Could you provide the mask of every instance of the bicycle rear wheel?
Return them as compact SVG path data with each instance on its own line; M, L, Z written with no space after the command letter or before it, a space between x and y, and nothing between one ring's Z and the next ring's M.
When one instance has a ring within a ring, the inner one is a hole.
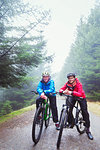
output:
M76 125L77 131L81 134L83 134L85 131L85 121L83 119L82 112L80 111L78 112L77 112L76 116L77 120L77 124Z
M45 113L45 127L47 128L49 125L51 113L50 107L48 106L47 105L47 109Z
M60 129L57 141L57 149L59 149L61 141L62 134L65 122L68 121L66 119L68 118L66 112L66 110L63 110L61 113L61 118L60 125Z
M44 111L42 107L39 107L36 112L35 115L33 122L32 131L32 139L35 144L37 144L40 138L43 126L44 115Z

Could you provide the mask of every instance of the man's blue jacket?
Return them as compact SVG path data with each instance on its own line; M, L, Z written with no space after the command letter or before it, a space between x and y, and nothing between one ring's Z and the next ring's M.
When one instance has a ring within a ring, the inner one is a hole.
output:
M50 79L46 84L43 80L40 81L37 87L37 91L39 94L40 95L41 95L43 91L48 97L50 93L55 93L55 88L54 81ZM56 94L52 95L55 96L55 95Z

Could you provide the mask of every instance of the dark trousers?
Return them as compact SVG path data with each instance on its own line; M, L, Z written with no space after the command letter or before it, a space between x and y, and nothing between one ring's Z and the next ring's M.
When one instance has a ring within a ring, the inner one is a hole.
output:
M53 122L56 122L54 123L58 122L58 112L56 102L56 96L48 96L50 102L50 106L52 113L53 118ZM42 102L45 100L40 97L39 96L36 100L36 108L38 108L40 103L44 103Z
M80 106L82 111L83 120L85 121L85 125L88 129L90 127L90 123L89 114L87 108L87 102L85 97L83 100L79 101ZM73 105L70 104L69 114L68 121L69 123L73 123L74 121L73 114L72 113L74 104L75 106L76 101L75 97L70 97L70 101L72 104Z

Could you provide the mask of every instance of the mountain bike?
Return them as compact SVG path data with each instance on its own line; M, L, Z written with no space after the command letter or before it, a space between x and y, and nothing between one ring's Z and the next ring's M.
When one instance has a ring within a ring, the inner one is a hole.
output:
M68 121L68 117L70 106L71 105L72 105L70 101L69 102L69 97L70 99L71 95L61 94L66 97L66 103L62 105L62 108L60 116L60 128L58 137L57 142L57 149L59 149L61 141L62 134L63 130L63 128L68 128L68 123L69 125ZM85 131L85 121L83 119L81 108L79 106L79 101L83 100L81 99L83 98L77 97L76 101L76 105L74 105L75 110L76 109L75 113L74 122L74 126L76 126L77 130L80 134L83 134Z
M49 122L51 117L51 113L49 100L48 97L45 101L44 99L44 102L39 104L38 110L37 108L36 110L33 122L32 129L32 139L35 144L37 144L39 142L41 135L43 127L43 122L45 122L45 127L47 128L49 126ZM31 91L34 92L35 94L39 94L35 91Z

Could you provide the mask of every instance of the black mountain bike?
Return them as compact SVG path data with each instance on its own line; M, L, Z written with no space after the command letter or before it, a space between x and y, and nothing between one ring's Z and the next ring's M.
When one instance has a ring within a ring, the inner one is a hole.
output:
M36 110L33 122L32 129L32 139L35 144L37 144L39 142L43 127L43 122L45 122L45 127L47 128L49 125L50 118L51 116L51 112L50 107L49 100L48 97L46 101L45 99L44 102L39 105L38 109L36 109ZM34 92L35 94L39 94L35 91L31 91Z
M68 118L69 110L71 103L69 100L69 99L71 96L72 95L61 94L66 97L66 103L62 105L62 108L60 116L60 128L58 137L57 142L57 149L59 149L61 141L62 134L63 130L63 128L68 128ZM81 99L83 98L78 97L76 101L76 105L73 106L76 108L74 120L75 123L73 124L76 126L77 130L80 134L83 134L85 131L85 121L83 119L82 112L79 106L79 101L83 100Z

